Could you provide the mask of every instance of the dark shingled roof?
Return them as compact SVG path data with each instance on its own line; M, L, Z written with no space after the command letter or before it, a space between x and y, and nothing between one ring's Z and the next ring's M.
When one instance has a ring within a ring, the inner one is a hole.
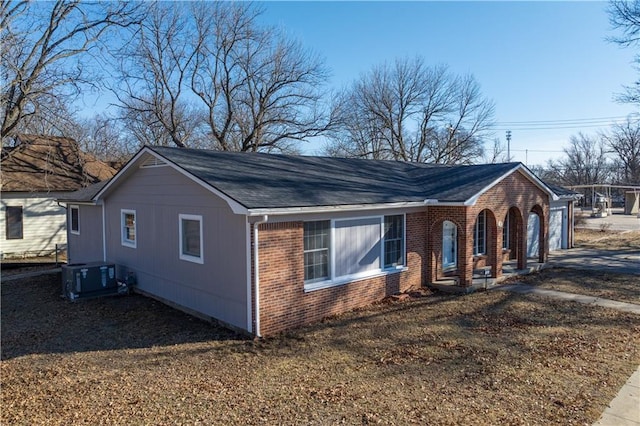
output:
M64 193L56 198L58 201L65 202L87 202L92 200L94 196L98 194L111 179L107 179L76 191L68 193Z
M561 198L579 198L583 195L579 193L572 190L559 185L554 184L546 182L545 181L545 185L547 185L555 194Z
M519 167L521 163L509 163L461 166L443 166L391 161L356 159L229 152L166 147L147 147L166 159L215 188L249 209L326 206L407 202L422 202L426 199L436 199L441 202L465 202L505 174Z

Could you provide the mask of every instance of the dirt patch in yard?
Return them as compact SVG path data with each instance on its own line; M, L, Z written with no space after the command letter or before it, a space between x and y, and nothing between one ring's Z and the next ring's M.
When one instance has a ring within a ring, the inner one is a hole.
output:
M279 337L253 341L195 319L149 299L137 295L70 302L60 299L59 276L45 276L2 284L2 403L1 424L196 424L420 424L443 425L468 424L592 424L640 362L640 316L568 302L558 302L537 296L495 292L458 296L429 295L402 302L387 303L352 312Z
M575 234L575 246L584 248L603 249L607 250L616 249L631 249L640 250L640 231L618 231L583 229L576 229Z

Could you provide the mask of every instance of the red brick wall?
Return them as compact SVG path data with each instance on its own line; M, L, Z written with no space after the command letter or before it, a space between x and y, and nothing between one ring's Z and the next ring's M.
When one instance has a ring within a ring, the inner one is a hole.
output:
M425 212L406 214L406 241L407 271L365 279L329 288L304 292L303 221L259 224L259 240L260 330L262 335L268 335L315 322L325 317L368 305L392 294L433 281L444 275L441 268L442 228L444 220L450 220L458 225L458 269L456 273L462 284L470 285L474 269L473 247L473 230L477 214L487 208L487 255L480 261L493 266L492 276L500 275L503 260L502 245L502 229L497 222L503 222L509 207L516 207L519 215L514 227L521 236L517 246L512 247L513 253L526 253L526 229L529 211L538 205L541 213L541 228L545 238L540 255L546 259L548 248L547 244L549 208L548 196L518 171L482 195L474 206L428 206ZM525 256L520 256L519 263L527 262Z
M503 222L511 206L517 208L517 213L513 210L512 240L511 251L514 255L526 252L526 234L528 214L535 206L539 206L544 215L541 219L541 228L544 235L543 252L544 260L548 252L547 238L548 234L549 201L548 196L520 172L512 174L480 196L474 206L429 206L427 215L430 226L429 240L427 244L429 259L427 271L427 281L432 282L438 279L453 274L459 277L462 284L468 285L472 282L473 269L491 265L493 278L500 276L504 257L502 246L502 228L498 226L498 222ZM458 270L445 274L442 270L442 226L445 219L454 222L458 227ZM477 215L487 209L486 222L486 255L473 257L474 228ZM520 268L525 268L526 256L520 256ZM514 238L520 237L517 245Z
M326 317L371 304L388 296L422 284L422 272L426 264L425 243L427 225L425 213L406 214L406 238L407 270L357 281L324 289L315 290L305 293L304 288L303 222L270 223L259 225L259 242L260 330L262 335L268 335L315 322Z

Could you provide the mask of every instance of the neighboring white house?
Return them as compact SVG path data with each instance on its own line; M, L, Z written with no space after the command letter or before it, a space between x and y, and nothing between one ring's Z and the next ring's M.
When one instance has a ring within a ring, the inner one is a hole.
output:
M2 148L2 157L0 167L0 193L1 197L0 226L0 250L2 258L36 256L48 254L54 251L57 245L66 244L66 208L55 200L65 193L73 191L102 180L111 178L117 171L113 168L89 155L80 151L75 141L69 138L28 135L20 135L15 138L13 146Z

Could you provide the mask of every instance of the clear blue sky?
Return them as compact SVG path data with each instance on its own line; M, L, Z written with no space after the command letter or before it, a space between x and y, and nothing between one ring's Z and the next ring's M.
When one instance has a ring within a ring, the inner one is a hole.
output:
M610 30L605 2L263 2L265 12L261 18L265 24L278 26L324 57L332 73L331 85L338 88L350 82L377 64L405 56L422 55L428 64L447 64L456 74L472 73L481 85L483 93L495 102L497 123L595 119L626 116L637 111L635 106L615 103L613 95L622 91L622 86L636 80L632 64L634 50L621 48L606 41L606 37L615 34ZM586 126L576 127L576 123L569 123L570 128L558 129L563 123L553 123L554 130L530 130L534 125L499 125L495 135L505 142L505 128L512 129L512 160L542 165L550 158L558 158L573 133L596 133L600 129L590 125L607 123L612 120L595 121L582 121ZM306 151L313 154L315 146Z

